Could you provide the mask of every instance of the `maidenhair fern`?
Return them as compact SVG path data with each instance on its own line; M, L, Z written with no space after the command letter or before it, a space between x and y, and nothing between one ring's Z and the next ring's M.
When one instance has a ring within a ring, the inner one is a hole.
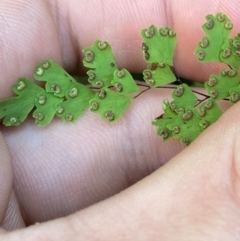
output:
M87 72L87 73L89 77L88 80L92 85L100 88L103 87L110 87L113 76L114 71L119 69L118 68L112 52L111 47L107 42L102 42L104 41L97 40L92 47L88 47L83 50L85 57L83 61L84 66L91 69Z
M217 13L216 16L206 15L206 22L202 27L206 35L197 44L195 51L199 62L205 63L210 62L226 63L226 67L218 74L211 74L205 84L206 94L195 91L181 81L175 74L173 60L177 39L175 31L168 27L158 29L153 25L147 29L143 29L141 34L144 40L142 47L143 56L147 64L146 68L143 72L143 78L147 85L147 89L154 88L173 88L172 99L163 101L163 113L151 123L157 127L157 134L165 140L173 138L179 138L183 144L189 144L204 130L222 115L222 111L218 104L218 100L226 100L236 104L240 98L239 68L240 64L240 33L233 38L229 36L234 25L224 13ZM97 40L93 45L84 49L83 65L89 69L87 72L89 85L85 85L78 82L53 60L44 61L38 65L33 77L44 84L38 85L25 78L20 78L12 89L16 95L0 102L0 118L5 126L19 126L31 112L37 125L45 126L51 122L56 115L66 122L74 122L88 109L110 122L119 120L133 100L146 90L140 91L138 85L127 69L119 69L112 52L110 44L104 41ZM169 87L170 82L175 84ZM199 99L200 94L203 98Z
M195 50L195 54L197 55L199 62L222 62L228 64L228 69L224 69L217 75L212 74L204 85L208 96L205 96L205 101L198 100L187 86L183 84L179 85L173 92L173 101L169 102L165 100L164 109L163 107L165 113L159 118L153 121L153 125L157 125L158 129L157 133L164 139L168 139L171 137L175 137L180 138L182 143L189 144L205 129L214 122L221 116L222 112L216 101L229 98L232 103L239 101L239 90L238 57L237 38L234 40L229 38L233 25L227 16L221 13L217 13L216 16L208 15L206 17L207 22L203 25L203 29L206 34L198 44ZM240 43L238 47L240 48ZM172 113L170 114L170 109Z

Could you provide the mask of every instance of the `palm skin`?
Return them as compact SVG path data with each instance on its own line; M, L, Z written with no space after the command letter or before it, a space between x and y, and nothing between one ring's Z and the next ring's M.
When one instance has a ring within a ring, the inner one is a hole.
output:
M2 140L1 176L3 185L0 190L0 218L3 228L10 230L65 216L68 217L2 235L7 240L20 237L26 240L41 240L41 233L47 235L42 239L63 237L73 240L139 240L142 234L146 240L177 240L194 240L190 237L199 237L195 240L204 240L208 237L219 240L238 240L239 234L237 226L239 219L239 165L238 140L237 105L230 109L216 124L211 127L192 144L173 159L172 158L184 148L177 141L163 142L156 135L151 122L161 111L161 102L170 92L159 90L150 90L135 100L119 123L111 125L101 120L98 116L88 112L74 124L66 124L57 119L45 128L38 128L31 119L16 129L1 128L12 157L8 155L6 146ZM175 61L175 67L179 76L200 81L206 80L209 74L218 70L220 66L198 64L192 52L202 35L200 27L206 14L221 11L229 15L236 27L238 23L236 10L240 4L236 0L230 5L225 1L216 1L206 4L202 1L125 1L81 1L77 0L63 1L14 1L5 0L0 3L0 14L3 27L0 32L0 38L2 43L0 65L1 70L0 95L2 99L11 95L11 86L18 76L30 76L38 62L51 58L62 64L70 72L85 72L81 65L81 49L92 44L95 39L103 39L111 43L120 68L125 67L134 72L141 71L145 66L141 53L141 43L140 30L154 24L158 26L172 26L178 34L178 44ZM72 215L68 215L114 195L123 190L120 194ZM172 160L159 169L165 162Z

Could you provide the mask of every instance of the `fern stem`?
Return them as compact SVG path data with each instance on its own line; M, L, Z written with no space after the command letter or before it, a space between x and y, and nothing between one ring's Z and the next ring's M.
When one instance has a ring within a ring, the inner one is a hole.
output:
M180 78L177 74L176 70L175 70L174 66L171 66L171 69L174 74L176 78L176 81L174 81L178 84L182 84L183 83Z
M155 88L162 89L175 89L178 87L172 86L159 86ZM192 90L193 92L194 93L202 96L208 98L209 98L211 97L203 93L199 92L195 90ZM150 89L151 87L150 88L147 84L143 83L145 84L141 83L137 83L138 86L147 87L148 87L147 89L143 91L144 92ZM133 97L135 98L139 96L142 92L141 91L137 96ZM176 81L178 81L177 79Z
M210 98L210 96L206 96L204 99L200 100L198 98L198 101L196 105L193 107L196 107L202 103L203 102Z
M135 96L132 98L137 98L138 97L142 94L150 89L150 87L148 86L140 85L138 86L142 86L147 87L147 88L139 93Z

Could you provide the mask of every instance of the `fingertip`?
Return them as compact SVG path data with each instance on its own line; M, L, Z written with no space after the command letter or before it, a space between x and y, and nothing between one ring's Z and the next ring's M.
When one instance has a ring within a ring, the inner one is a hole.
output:
M11 157L7 144L4 139L4 137L0 131L0 223L2 223L8 204L12 188L13 178L12 165L11 161Z

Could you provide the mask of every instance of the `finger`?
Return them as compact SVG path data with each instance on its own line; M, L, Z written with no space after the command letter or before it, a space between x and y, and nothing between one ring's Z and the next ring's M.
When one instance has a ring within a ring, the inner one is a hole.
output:
M0 133L0 181L0 224L2 224L7 208L9 201L12 188L12 181L13 177L12 170L12 166L11 159L7 145L3 138L2 134Z
M12 230L19 229L25 227L25 224L22 217L16 197L14 191L12 191L11 194L8 205L1 227L2 228L9 231Z
M80 171L84 172L83 176L79 175L71 170L75 168L76 163L68 166L70 171L66 174L62 164L65 163L66 157L58 159L59 147L54 140L59 139L60 144L66 146L66 135L61 135L62 141L59 138L59 133L54 129L55 134L50 139L43 135L43 131L37 132L36 140L53 140L49 146L49 141L45 141L45 149L37 149L38 152L31 151L32 139L32 135L37 129L31 130L31 138L26 141L26 129L30 130L33 126L29 125L30 129L22 127L20 132L15 131L10 131L12 139L7 137L14 159L14 166L16 179L15 184L16 191L21 207L22 212L26 214L25 219L28 223L32 223L36 221L42 221L68 214L103 199L120 191L154 170L168 160L176 151L182 149L179 145L172 151L170 147L166 149L167 153L162 155L159 160L156 152L152 155L148 155L148 151L143 150L144 156L134 154L134 146L130 154L125 150L119 161L120 165L115 165L114 159L118 159L116 155L112 158L105 154L103 155L96 154L99 149L94 148L95 152L91 152L92 143L87 151L91 154L89 162L87 155L81 158L84 149L80 149L79 155L72 156L68 156L69 161L83 159L85 167ZM21 22L20 28L12 32L13 36L11 38L18 38L17 42L22 45L13 51L9 51L7 63L15 64L19 68L14 71L5 72L8 79L12 77L9 73L25 75L31 67L24 63L19 66L15 59L32 59L31 64L35 62L34 56L39 55L40 58L50 55L51 58L64 60L66 56L65 63L75 61L69 61L72 55L71 51L72 47L71 43L66 41L66 37L60 36L62 43L58 42L60 32L68 30L59 29L55 19L57 15L64 15L62 11L57 12L57 8L43 1L34 3L34 5L20 1L14 2L14 6L10 5L9 0L2 4L2 11L4 19L8 19L11 26L15 26L17 22ZM35 181L35 173L41 173L37 167L32 165L32 157L36 157L35 161L39 161L40 169L49 162L50 156L46 155L45 162L42 162L42 153L53 153L53 164L59 163L58 168L42 168L46 176L39 175L43 182ZM99 175L96 167L92 170L92 165L96 163L95 156L99 156L97 159L100 162L105 159L106 170ZM124 160L127 155L133 160L137 160L139 164L132 165L126 173L126 161ZM10 49L14 49L16 42L12 43L8 34L6 39L3 34L3 41ZM105 174L111 169L119 173L120 180L116 177L114 178L118 181L112 182L114 174ZM65 192L73 197L69 201L70 205L65 206L66 197ZM29 14L15 16L17 10L25 11ZM108 148L109 150L111 140L108 136L104 136ZM94 178L94 183L91 178L87 178L80 188L79 184L87 176ZM66 179L66 183L59 182L59 173L63 175L62 180ZM144 160L145 155L154 161L148 163ZM64 52L62 57L60 46L69 46L69 49L64 47ZM76 130L72 127L69 132L75 137ZM119 124L117 135L121 135L121 127ZM152 137L156 138L154 131L148 143L153 143L151 139ZM30 18L33 14L35 20L29 24ZM95 128L102 128L103 131L107 126L103 125ZM84 123L86 130L89 123L85 120ZM25 143L25 147L19 148L20 143ZM67 130L61 124L61 132ZM102 191L96 194L99 185ZM24 42L28 40L29 44L22 46ZM49 129L44 133L49 136ZM18 31L25 32L19 36ZM3 96L8 94L4 90ZM111 132L115 133L114 128L112 128ZM121 148L114 143L117 149ZM96 127L98 124L92 120ZM119 172L119 167L124 170ZM43 22L42 16L46 16ZM17 134L20 138L14 138ZM140 151L138 145L136 151ZM140 166L134 169L134 165ZM111 179L111 185L107 184ZM51 48L53 42L55 47ZM8 81L3 84L10 84ZM57 195L52 191L56 190ZM85 192L88 195L81 195ZM5 31L10 31L6 27ZM34 153L38 153L37 158ZM104 152L100 149L100 153ZM44 201L48 198L48 202ZM59 24L65 26L63 23Z
M32 120L13 131L8 129L3 131L12 153L13 162L15 173L15 189L26 224L31 224L37 222L41 222L70 214L109 197L125 189L150 174L169 160L184 148L176 138L166 142L156 135L156 129L150 122L157 116L162 114L161 102L170 95L170 90L157 89L147 92L135 99L119 122L112 124L102 121L98 115L88 112L80 120L73 124L66 124L57 119L50 125L43 129L36 127Z
M4 129L4 133L12 154L14 170L14 185L24 219L27 224L44 221L67 215L111 196L119 192L143 178L161 166L180 151L183 147L178 140L164 141L156 135L156 128L150 123L158 115L162 113L160 102L171 93L161 90L152 90L136 98L119 122L112 124L103 121L98 115L88 112L80 120L73 124L64 123L57 119L50 126L43 128L39 128L30 120L17 129Z
M39 238L57 240L61 238L72 240L138 240L143 238L147 240L193 240L239 240L239 233L238 224L240 220L239 205L239 160L240 155L239 148L239 136L240 130L238 121L240 104L235 105L217 123L212 126L187 148L175 157L163 167L148 177L114 197L68 217L49 222L38 226L34 226L22 231L15 232L5 237L10 239L14 235L18 235L25 240L35 240Z
M0 95L2 99L12 94L11 89L12 84L16 82L16 79L20 76L30 76L36 66L37 62L42 59L51 58L61 63L62 59L61 53L61 48L59 40L58 29L55 22L55 19L51 11L51 6L50 1L42 1L38 0L33 2L27 2L23 0L19 0L12 2L8 0L4 0L0 2L0 22L1 26L0 37L1 46L0 53L1 56L0 61L1 78L0 85Z
M211 1L203 0L191 1L187 0L179 1L175 0L167 1L152 1L148 2L141 0L136 2L122 1L121 2L111 1L105 2L97 0L91 1L91 4L83 4L82 7L78 7L80 1L74 0L68 2L69 13L72 13L69 17L70 26L72 26L72 36L75 36L80 50L84 47L91 44L97 39L102 39L110 42L116 55L117 61L120 67L125 67L134 72L140 72L145 68L146 64L143 60L141 50L141 44L143 41L140 35L141 29L146 28L153 24L159 27L168 26L174 28L177 34L178 43L174 62L178 75L189 79L196 80L206 81L210 73L216 72L220 65L213 64L207 65L199 64L195 55L193 54L197 44L204 34L201 27L205 21L205 16L210 13L214 14L221 11L227 14L232 20L235 26L239 26L239 20L237 10L240 5L239 1L233 1L231 5L226 1ZM60 9L65 7L65 2L60 2Z
M140 30L154 24L160 27L167 25L174 28L178 35L178 43L175 60L175 66L179 76L196 80L206 80L210 74L217 71L216 64L205 65L197 63L196 58L193 54L194 48L203 35L201 28L206 14L221 11L229 15L235 26L239 26L238 10L240 3L236 0L232 1L230 5L227 1L197 1L191 2L187 0L181 1L174 0L170 1L155 1L147 2L143 0L132 3L128 1L117 2L113 1L107 2L96 0L90 2L77 0L65 1L41 1L27 2L23 0L12 1L4 0L0 3L1 28L0 37L2 47L0 53L4 58L0 59L1 80L0 85L0 95L3 99L11 94L11 86L18 76L29 76L34 70L37 63L47 58L51 58L63 64L69 71L82 69L82 58L81 49L92 44L97 39L107 40L112 46L120 67L125 67L134 72L141 72L146 65L141 55L141 46L142 41Z
M238 104L228 111L220 120L201 135L198 139L182 152L175 157L163 167L156 172L119 195L100 204L92 207L80 213L74 217L70 218L70 222L78 224L79 232L90 240L95 240L99 234L103 240L120 240L127 237L131 240L137 240L143 236L148 240L189 240L193 239L200 240L212 239L221 240L239 240L238 224L240 220L239 205L239 161L240 154L238 146L239 144L239 111L240 105ZM89 235L89 230L96 234Z

